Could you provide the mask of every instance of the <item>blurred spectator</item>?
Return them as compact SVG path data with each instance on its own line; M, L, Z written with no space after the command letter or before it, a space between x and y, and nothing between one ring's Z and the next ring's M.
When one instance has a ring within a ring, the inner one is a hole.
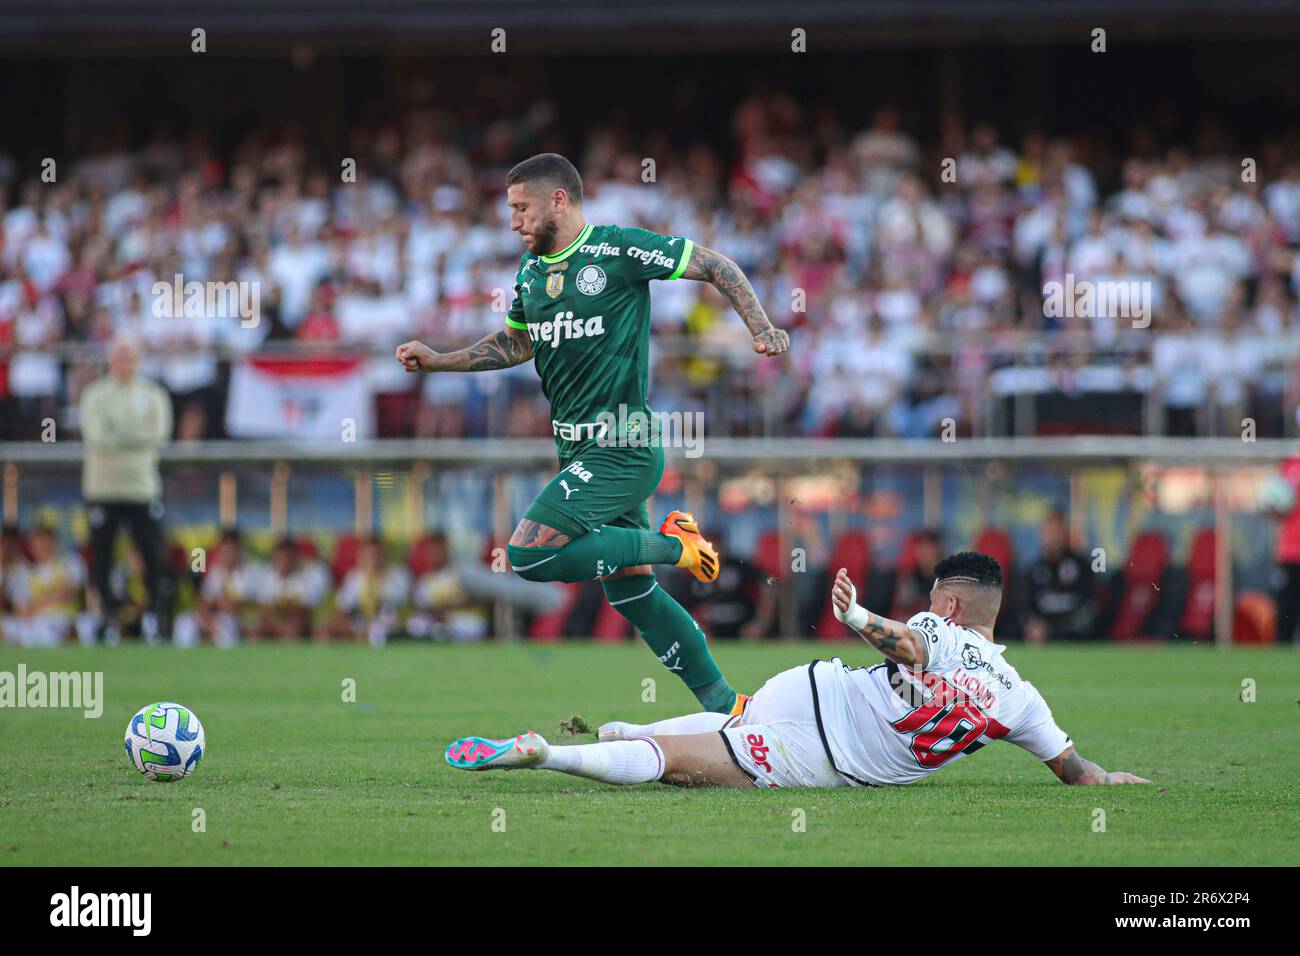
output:
M4 621L16 610L11 595L13 584L24 572L28 562L22 534L18 527L7 525L0 529L0 622ZM6 640L11 635L5 634Z
M5 638L25 646L57 647L74 633L82 603L85 580L85 568L80 556L73 552L61 552L54 531L41 527L27 537L32 556L30 562L15 563L5 575L6 602L11 609L4 622Z
M1087 639L1095 636L1096 607L1092 568L1086 557L1070 548L1068 527L1065 517L1060 511L1053 511L1044 519L1041 529L1041 554L1025 574L1025 608L1024 633L1026 642L1037 643Z
M269 564L261 578L259 599L261 614L260 635L291 642L300 640L312 634L315 611L323 604L329 590L330 582L329 570L320 561L303 560L294 541L287 538L276 543Z
M404 566L389 564L381 540L372 537L366 539L360 547L356 566L346 575L336 595L334 613L317 631L317 639L345 638L357 641L367 641L373 646L382 646L395 631L401 611L408 601L410 588L410 575Z
M435 531L427 537L429 567L416 581L412 590L413 610L406 622L406 631L413 637L463 642L479 640L487 636L489 624L489 607L466 587L463 570L453 563L445 535Z
M195 609L177 614L174 639L177 646L196 646L202 637L219 646L233 646L243 636L255 636L263 618L259 603L265 590L262 584L264 570L245 560L242 543L238 532L231 530L223 533L208 559L208 566L202 574Z

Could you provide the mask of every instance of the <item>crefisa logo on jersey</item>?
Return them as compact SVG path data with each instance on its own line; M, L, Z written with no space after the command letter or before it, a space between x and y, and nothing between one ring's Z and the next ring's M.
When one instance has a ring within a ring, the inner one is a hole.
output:
M578 271L575 278L576 285L580 293L590 296L598 294L606 287L607 279L604 270L599 266L589 263Z
M549 343L553 349L558 347L562 341L600 335L604 335L603 315L597 315L586 319L576 318L572 311L556 312L554 320L537 323L528 323L529 334L533 342Z
M596 245L589 244L581 246L579 250L579 254L598 255L604 255L614 257L621 256L621 247L613 246L604 241Z
M634 246L627 249L627 255L640 261L645 265L657 265L667 269L675 268L675 258L666 257L660 250L642 249Z

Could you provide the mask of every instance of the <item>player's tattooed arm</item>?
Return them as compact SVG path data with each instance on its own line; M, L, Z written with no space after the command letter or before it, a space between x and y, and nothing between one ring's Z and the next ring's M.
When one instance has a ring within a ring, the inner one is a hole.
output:
M533 354L531 338L526 331L508 328L489 334L472 346L449 353L438 353L418 341L407 342L397 348L396 357L407 371L486 371L513 367L531 359Z
M889 659L915 670L922 670L928 665L929 653L924 634L906 624L870 612L856 602L856 592L845 568L838 571L832 590L832 601L837 618L855 631Z
M1081 757L1073 747L1069 747L1054 759L1046 761L1047 766L1067 785L1147 784L1152 781L1126 772L1108 772L1097 764Z
M738 265L731 259L713 250L696 245L682 278L709 282L728 300L749 329L754 341L754 350L762 354L774 355L789 351L789 335L783 330L775 328L767 316L750 283Z
M925 641L925 635L901 622L894 621L867 610L867 623L858 632L866 641L891 660L915 670L923 670L928 663L928 648Z

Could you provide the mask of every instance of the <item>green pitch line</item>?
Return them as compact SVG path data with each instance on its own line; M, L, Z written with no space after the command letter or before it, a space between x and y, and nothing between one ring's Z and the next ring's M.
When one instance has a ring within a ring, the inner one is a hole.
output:
M1066 788L1026 752L999 742L920 784L898 789L811 791L686 791L655 785L623 789L546 773L465 774L442 763L441 747L462 734L506 735L533 728L559 741L558 723L579 714L592 726L612 717L642 721L694 710L694 699L638 644L610 648L574 642L560 646L332 648L267 646L185 651L131 647L37 651L0 647L0 671L103 670L104 717L86 720L80 710L0 709L0 862L6 865L341 864L1023 864L1294 865L1300 861L1300 707L1300 656L1289 650L1219 652L1213 648L1131 649L1104 647L1010 649L1012 662L1041 689L1061 725L1090 759L1155 779L1150 788ZM194 778L167 784L149 782L131 767L121 742L127 721L139 707L162 698L193 707L207 730L207 751ZM788 644L753 647L719 643L717 657L733 685L749 691L782 668L839 652L857 664L877 661L866 647ZM1255 679L1257 703L1240 702L1242 678ZM657 679L657 702L642 703L642 680ZM1106 833L1093 833L1094 809L1106 811ZM341 701L348 677L356 681L356 704ZM206 833L191 831L196 807L206 814ZM804 811L806 832L792 832L795 809ZM505 810L505 833L492 829L496 809Z

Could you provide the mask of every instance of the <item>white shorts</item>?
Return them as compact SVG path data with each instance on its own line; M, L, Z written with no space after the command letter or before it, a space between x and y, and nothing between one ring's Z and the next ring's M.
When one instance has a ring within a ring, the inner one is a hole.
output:
M760 787L786 788L841 787L850 785L832 766L819 732L810 681L808 664L779 673L769 680L754 694L741 715L728 722L720 732L735 762Z

